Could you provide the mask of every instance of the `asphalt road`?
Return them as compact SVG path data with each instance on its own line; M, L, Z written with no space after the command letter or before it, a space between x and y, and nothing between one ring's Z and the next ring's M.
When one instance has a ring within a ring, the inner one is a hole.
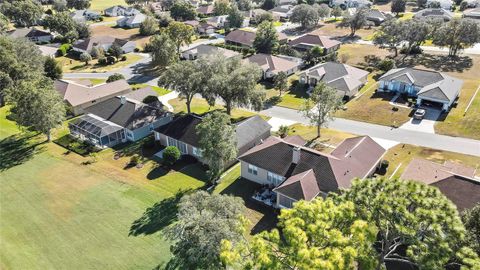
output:
M471 155L480 156L480 141L476 140L458 137L454 137L411 130L394 128L373 124L339 118L336 118L328 124L329 128L351 133L361 135L367 135L373 137L409 144L437 149ZM297 110L274 106L261 112L261 114L269 116L293 121L305 124L309 124L308 119L304 118Z

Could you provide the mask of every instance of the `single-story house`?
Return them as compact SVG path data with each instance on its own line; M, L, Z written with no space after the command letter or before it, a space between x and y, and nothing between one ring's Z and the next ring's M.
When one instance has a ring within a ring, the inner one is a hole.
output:
M362 179L369 177L374 173L381 162L386 150L368 136L363 136L346 139L329 154L323 153L288 140L272 136L238 157L241 164L241 177L259 184L270 186L276 196L273 205L278 208L291 208L296 201L303 200L310 201L319 196L325 197L330 192L337 192L341 189L346 189L350 187L353 179L358 178Z
M12 31L8 32L8 35L14 38L25 38L33 42L38 44L41 43L48 43L52 41L54 37L53 34L48 31L44 30L37 29L33 27L29 28L18 28Z
M430 7L433 3L439 3L441 8L447 10L451 10L453 3L453 1L451 0L427 0L426 5L426 7Z
M133 16L141 13L139 10L132 7L126 7L119 5L115 5L117 6L113 6L104 10L104 15L107 16L111 17L124 16Z
M238 30L231 31L225 38L225 42L228 44L242 47L249 48L253 47L253 43L254 41L256 36L256 32L237 29ZM278 34L278 39L280 43L286 43L288 39L286 35L280 32Z
M142 22L146 20L147 16L145 14L139 13L132 16L129 16L121 18L116 21L117 25L117 26L121 27L134 28L139 28Z
M76 10L70 14L70 17L75 21L80 23L84 23L87 21L95 21L100 19L101 17L100 13L95 11L89 10Z
M197 125L201 123L203 117L193 114L179 116L166 125L160 127L154 130L155 140L164 146L176 146L183 155L190 155L202 162L202 154L200 149L199 140L200 139L196 131ZM251 148L261 143L261 141L269 137L270 135L271 126L258 115L257 116L253 116L235 124L235 128L238 154L241 155Z
M320 47L324 50L325 54L330 53L339 49L341 42L338 41L331 38L330 37L312 33L309 33L288 42L289 46L299 51L307 51L314 47Z
M226 26L228 15L221 15L219 16L214 16L207 19L207 23L208 23L218 28L222 28Z
M292 14L294 7L294 5L281 5L269 10L270 14L271 12L274 18L278 18L279 20L284 21L288 20Z
M441 105L443 111L448 111L460 93L464 81L439 72L413 68L397 68L389 71L379 78L378 91L395 92L418 98L417 99L417 104L421 105L423 101L432 102Z
M313 88L319 81L322 81L331 87L335 88L338 92L339 96L351 98L353 96L358 93L359 89L366 83L369 72L345 64L334 62L325 62L310 68L300 73L300 83L307 84Z
M381 24L387 19L387 15L383 12L379 10L375 9L370 9L367 14L367 20L372 22L377 26Z
M218 47L216 46L205 44L201 44L197 46L196 46L181 53L182 58L188 60L194 60L200 57L207 57L212 56L217 54L221 54L227 58L238 56L242 55L241 54L237 52L223 48Z
M449 199L456 205L459 211L472 208L478 203L480 202L480 181L475 178L476 169L452 162L448 161L442 164L423 159L413 159L406 168L400 178L404 180L412 180L436 187Z
M334 7L338 6L344 10L345 10L348 8L354 8L367 7L371 7L373 3L367 0L330 0L329 2L329 6L333 8Z
M480 8L473 8L475 9L470 9L466 10L463 12L463 16L464 18L468 18L480 20Z
M437 18L442 19L445 21L449 21L454 17L453 13L447 10L440 8L426 8L415 13L413 17L414 19L418 19Z
M172 120L172 113L157 107L153 107L138 101L129 99L124 96L117 96L96 104L86 109L87 114L80 117L69 123L69 127L71 135L87 141L100 148L111 147L122 142L129 141L136 141L145 137L152 133L154 129L166 124Z
M131 92L131 86L124 80L119 80L109 83L101 84L93 86L84 85L70 81L56 80L54 83L54 87L66 103L72 107L72 114L77 115L84 113L85 109L96 104L116 96L123 95Z
M114 44L116 44L122 48L124 53L128 53L134 51L136 47L135 41L131 41L124 39L120 39L110 36L95 36L93 37L76 41L72 46L72 50L78 53L89 52L89 54L94 47L102 48L106 51Z
M301 63L284 58L277 56L266 54L259 53L251 56L245 59L248 62L257 64L261 68L263 72L263 79L271 79L275 77L280 72L284 72L289 76L293 74L300 69Z
M217 29L214 25L207 22L202 22L204 23L200 23L196 28L196 29L199 34L204 34L202 35L209 34L213 34Z
M215 14L214 13L214 5L210 4L211 5L202 5L195 9L198 14L206 15L206 16Z

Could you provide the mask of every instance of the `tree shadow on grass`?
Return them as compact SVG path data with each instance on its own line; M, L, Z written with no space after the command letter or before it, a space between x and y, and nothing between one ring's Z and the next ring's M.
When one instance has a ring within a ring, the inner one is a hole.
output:
M191 190L184 190L177 193L173 196L156 203L152 206L146 209L146 210L141 217L133 222L129 232L129 236L149 235L157 232L165 228L171 224L176 221L178 209L178 205L181 198L187 193Z
M39 146L46 142L37 143L32 140L38 135L33 133L29 133L27 134L21 134L13 135L4 139L0 140L0 171L3 171L24 163L32 158L38 152L44 148Z
M471 57L467 56L463 56L451 57L447 55L425 54L420 55L407 57L400 63L396 63L400 67L409 66L422 65L428 68L438 70L444 72L462 72L467 69L470 69L473 65L473 61Z

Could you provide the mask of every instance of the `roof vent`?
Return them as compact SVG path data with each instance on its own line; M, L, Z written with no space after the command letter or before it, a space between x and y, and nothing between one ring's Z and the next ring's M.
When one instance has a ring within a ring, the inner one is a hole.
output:
M296 164L300 161L301 151L300 147L294 147L292 153L292 163Z

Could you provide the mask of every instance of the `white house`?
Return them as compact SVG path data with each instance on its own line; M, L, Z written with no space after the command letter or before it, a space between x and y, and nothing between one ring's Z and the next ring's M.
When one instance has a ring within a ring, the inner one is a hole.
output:
M117 20L117 26L121 27L134 28L139 28L141 24L147 17L147 16L141 13L132 16L120 18L121 19Z

